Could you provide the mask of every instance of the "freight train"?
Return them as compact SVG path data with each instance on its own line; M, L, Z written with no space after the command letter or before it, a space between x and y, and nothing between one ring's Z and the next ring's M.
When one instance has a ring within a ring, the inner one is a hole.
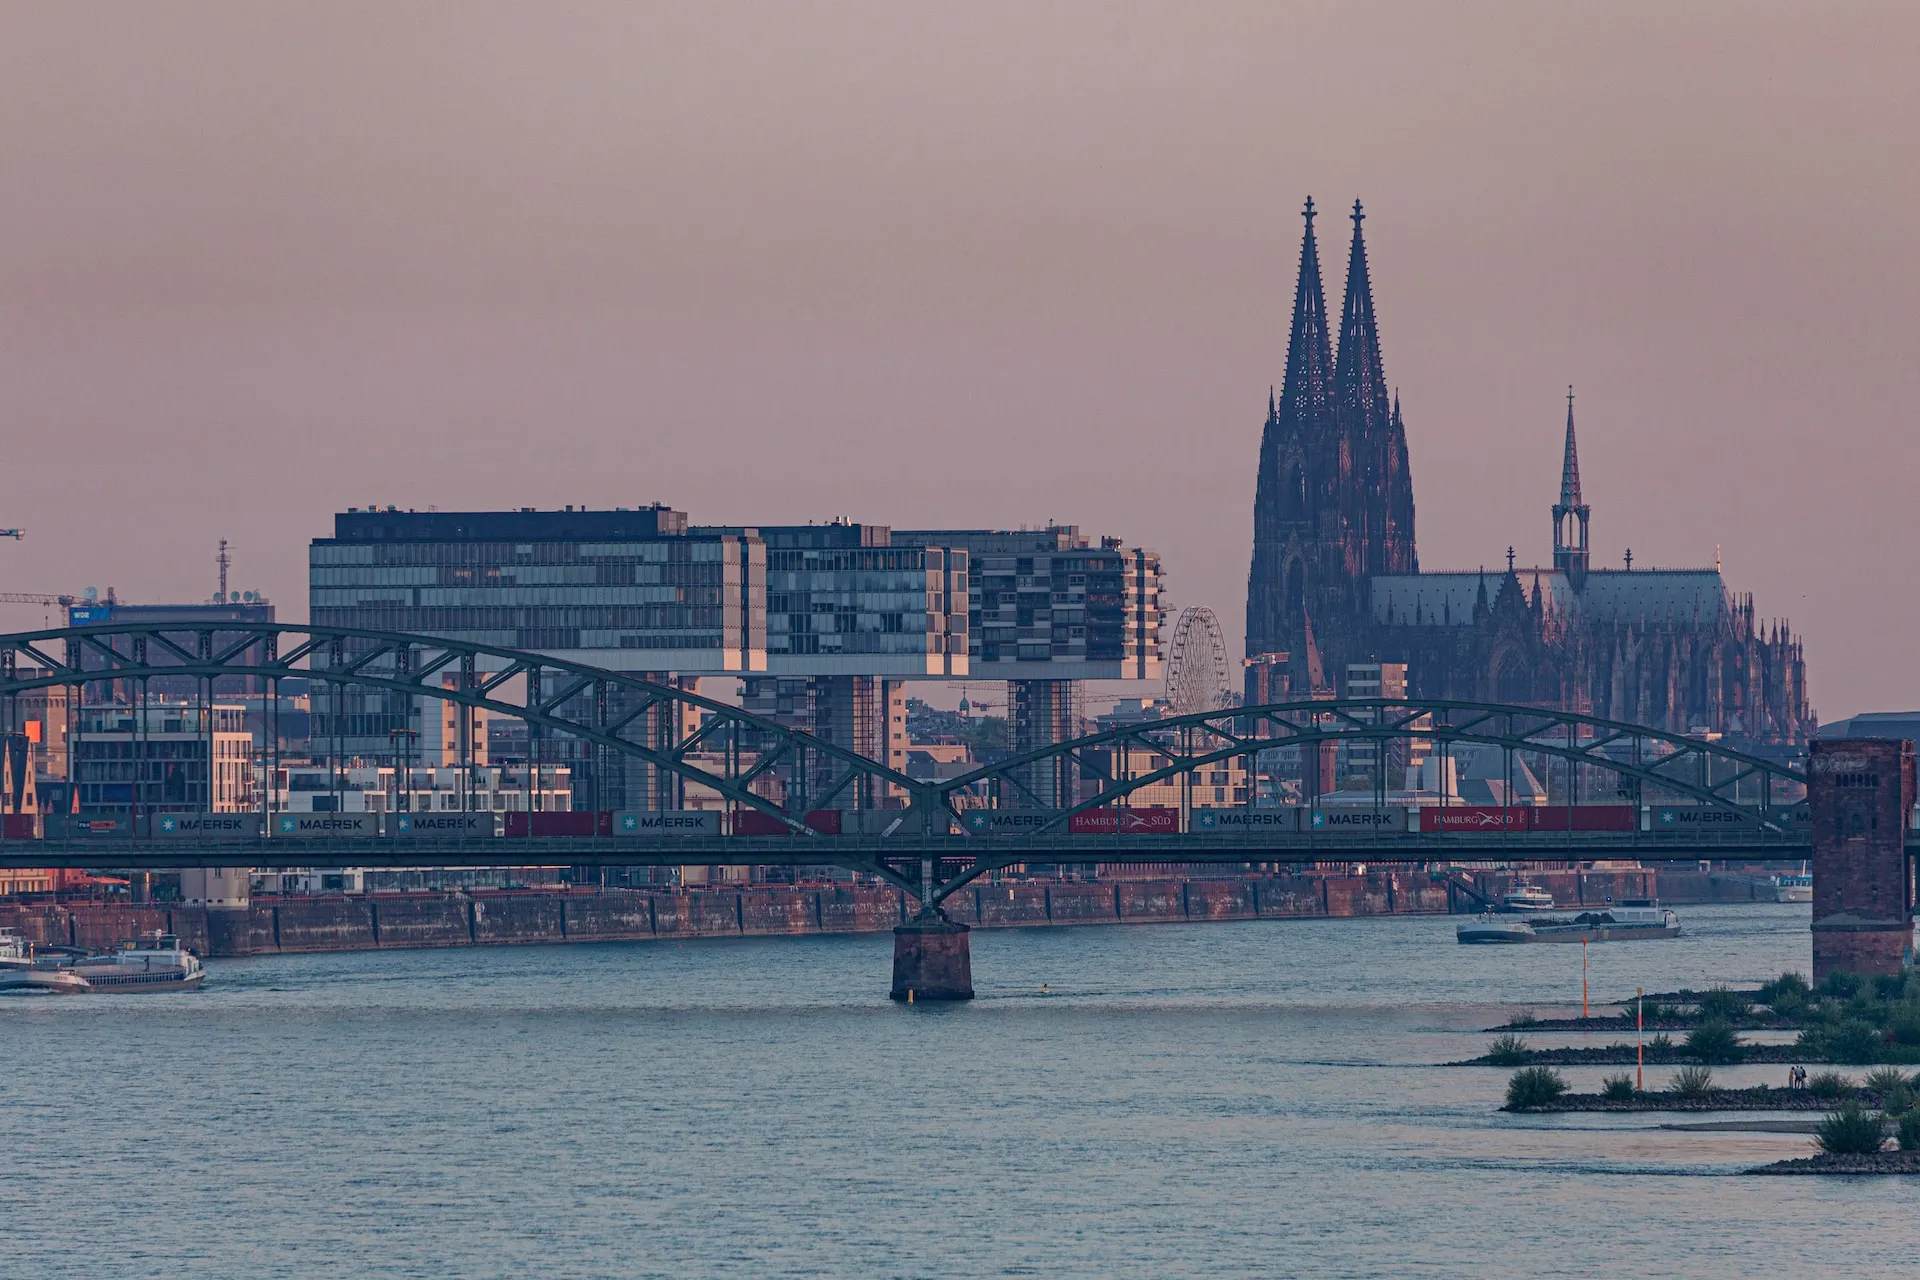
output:
M1520 806L1286 806L1270 808L1194 808L1185 813L1174 807L1100 808L1073 813L1062 825L1056 810L968 809L950 824L947 834L972 837L1065 836L1198 836L1253 841L1276 836L1467 835L1567 833L1679 835L1757 827L1764 819L1758 810L1740 814L1708 805L1611 805ZM135 838L215 845L271 839L371 840L452 842L519 838L656 840L689 837L781 837L796 834L787 823L763 811L739 809L731 813L714 810L399 813L153 814L131 818L124 814L47 815L39 825L7 824L0 840L124 840ZM904 809L807 811L800 820L815 836L919 839L918 817ZM1809 829L1809 813L1803 805L1773 809L1764 818L1791 832Z

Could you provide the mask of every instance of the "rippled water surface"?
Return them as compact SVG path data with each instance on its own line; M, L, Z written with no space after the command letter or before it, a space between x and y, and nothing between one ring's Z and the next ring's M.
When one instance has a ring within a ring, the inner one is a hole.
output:
M220 961L198 995L1 1000L0 1271L17 1276L570 1276L1913 1275L1920 1241L1920 1184L1890 1179L1746 1179L1728 1174L1808 1149L1804 1136L1663 1132L1658 1116L1509 1119L1497 1113L1506 1071L1434 1065L1480 1052L1486 1027L1523 1008L1578 1012L1579 947L1459 948L1444 917L975 932L975 1003L905 1009L886 1001L890 936L502 948ZM1806 907L1687 907L1681 940L1591 948L1593 997L1762 978L1809 964ZM1745 1068L1734 1079L1773 1079L1783 1068ZM1584 1088L1603 1073L1568 1072Z

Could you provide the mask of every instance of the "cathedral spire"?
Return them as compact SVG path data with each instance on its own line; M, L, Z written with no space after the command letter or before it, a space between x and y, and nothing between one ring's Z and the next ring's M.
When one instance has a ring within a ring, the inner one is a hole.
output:
M1302 244L1286 369L1279 408L1280 416L1298 422L1325 414L1331 403L1333 363L1313 220L1317 217L1311 197L1307 198L1303 212L1305 228Z
M1353 229L1342 324L1335 367L1336 389L1343 409L1352 415L1351 428L1357 442L1380 438L1389 424L1389 408L1362 227L1365 215L1361 201L1355 200L1352 213Z
M1570 509L1581 506L1581 493L1573 408L1574 399L1573 388L1569 385L1567 397L1567 414L1560 505Z
M1314 228L1315 206L1309 197L1303 210L1304 228L1284 376L1263 432L1254 508L1255 544L1248 584L1246 641L1249 655L1296 649L1302 611L1308 599L1338 590L1351 557L1343 546L1329 547L1330 539L1316 531L1327 503L1338 524L1346 519L1344 449L1336 425L1330 336ZM1344 613L1335 609L1330 615L1335 631L1345 622Z
M1589 567L1589 526L1590 508L1582 501L1573 411L1573 388L1568 387L1565 444L1560 499L1552 508L1554 528L1554 561L1556 569L1566 574L1575 593L1583 591Z

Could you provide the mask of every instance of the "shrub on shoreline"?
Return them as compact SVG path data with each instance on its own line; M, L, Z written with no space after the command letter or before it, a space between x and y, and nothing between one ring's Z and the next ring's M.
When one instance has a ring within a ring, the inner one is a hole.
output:
M1633 1077L1624 1073L1604 1077L1601 1093L1604 1098L1614 1101L1630 1101L1635 1097L1636 1091Z
M1885 1095L1897 1089L1905 1089L1908 1085L1906 1074L1896 1067L1882 1066L1869 1071L1865 1076L1862 1083L1865 1088L1875 1093Z
M1510 1034L1503 1034L1492 1041L1485 1056L1491 1064L1503 1066L1517 1066L1527 1061L1530 1052L1521 1037Z
M1743 1055L1740 1037L1731 1030L1725 1021L1707 1021L1686 1036L1685 1047L1687 1053L1708 1065L1723 1065L1739 1062Z
M1532 1010L1525 1010L1514 1014L1510 1017L1506 1025L1513 1028L1526 1028L1536 1026L1540 1020Z
M1898 1122L1897 1139L1899 1149L1906 1151L1920 1150L1920 1109L1903 1115Z
M1715 986L1701 996L1698 1007L1703 1022L1731 1023L1745 1016L1752 1010L1752 999L1747 995L1724 986Z
M1787 996L1798 997L1803 1003L1812 993L1812 988L1804 976L1794 971L1785 971L1777 978L1761 986L1755 993L1758 1002L1772 1006L1776 999Z
M1713 1091L1713 1078L1711 1069L1703 1067L1683 1067L1674 1074L1669 1085L1670 1091L1680 1097L1694 1099L1705 1097Z
M1868 1022L1858 1019L1851 1019L1823 1033L1819 1038L1829 1060L1852 1064L1869 1064L1879 1060L1883 1044L1881 1033Z
M1828 1154L1870 1154L1880 1151L1884 1144L1883 1121L1878 1113L1867 1111L1854 1101L1849 1101L1820 1121L1815 1139L1819 1149Z
M1507 1107L1514 1109L1542 1106L1556 1101L1568 1091L1568 1084L1558 1071L1548 1067L1527 1067L1515 1072L1510 1079L1507 1094Z
M1806 1088L1812 1096L1825 1099L1835 1099L1850 1096L1854 1089L1853 1084L1844 1076L1837 1072L1828 1071L1815 1074L1809 1078Z

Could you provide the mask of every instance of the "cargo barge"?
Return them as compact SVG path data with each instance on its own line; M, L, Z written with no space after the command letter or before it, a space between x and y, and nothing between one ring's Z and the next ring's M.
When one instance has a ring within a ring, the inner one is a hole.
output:
M1456 927L1457 942L1464 945L1603 942L1677 938L1682 930L1676 914L1652 901L1633 901L1594 911L1586 911L1570 917L1542 917L1520 918L1487 914Z

